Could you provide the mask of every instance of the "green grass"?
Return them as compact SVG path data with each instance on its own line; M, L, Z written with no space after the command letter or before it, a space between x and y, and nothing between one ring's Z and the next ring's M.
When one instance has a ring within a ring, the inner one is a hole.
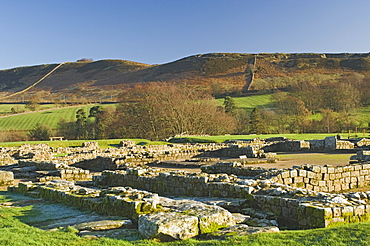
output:
M325 229L302 230L292 231L283 231L279 233L272 233L258 234L247 236L238 236L229 238L225 240L201 240L191 239L182 241L163 243L157 242L153 240L145 240L129 241L107 238L81 238L76 235L76 230L70 229L55 231L45 231L24 223L39 213L32 205L21 207L6 207L0 206L0 244L10 246L37 245L41 246L51 245L56 246L63 245L87 245L91 246L100 245L140 245L161 245L165 246L176 245L220 245L245 245L260 246L270 245L274 246L287 245L315 245L319 246L326 245L334 245L338 246L347 245L370 245L370 223L365 223L351 224ZM25 197L6 192L1 192L0 197L0 204L9 201L28 199Z
M272 100L271 98L272 94L266 94L262 95L256 95L241 97L233 97L236 107L245 109L249 112L250 112L255 108L271 108L272 106ZM216 100L221 104L221 106L224 101L224 98L220 98Z
M6 117L0 118L0 130L8 130L12 129L17 130L31 130L38 123L50 125L54 130L57 126L57 124L62 117L68 121L75 120L76 111L82 107L88 113L89 109L95 105L84 105L82 106L73 106L64 108L54 109L46 111L40 112L32 112L25 114L19 114Z
M24 111L31 111L25 107L27 105L23 104L0 104L0 115L5 115L12 114L11 108L19 109L18 110L23 112ZM50 109L58 107L54 104L43 104L39 106L39 110Z

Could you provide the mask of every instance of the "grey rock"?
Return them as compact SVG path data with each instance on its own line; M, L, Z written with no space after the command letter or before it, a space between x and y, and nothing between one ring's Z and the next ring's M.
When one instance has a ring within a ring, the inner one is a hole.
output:
M198 218L194 216L173 212L164 213L160 212L155 214L141 215L138 221L138 229L143 238L152 239L156 238L163 241L174 240L182 240L190 238L199 235Z
M132 228L133 226L132 221L128 219L124 219L126 220L106 220L89 222L76 225L74 227L80 231L87 231L85 230L92 231L97 231L114 229L119 228Z

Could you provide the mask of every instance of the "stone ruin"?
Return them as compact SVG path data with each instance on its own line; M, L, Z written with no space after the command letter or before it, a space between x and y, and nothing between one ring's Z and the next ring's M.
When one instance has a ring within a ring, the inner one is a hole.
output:
M235 141L219 144L173 144L161 146L139 146L129 142L121 142L119 149L99 149L96 144L89 143L77 148L52 148L45 146L27 146L19 148L2 148L0 154L12 160L1 168L0 178L5 186L13 182L13 178L30 178L31 182L20 183L16 186L10 186L8 190L109 215L121 216L130 220L131 229L136 228L143 238L157 238L161 240L180 240L193 237L217 237L222 238L235 232L240 235L262 232L278 232L279 228L296 229L318 228L347 223L370 220L370 191L341 193L349 189L370 187L369 139L347 141L331 137L323 140L303 141L294 141L283 138L278 138L263 140ZM283 169L254 167L248 164L248 160L271 162L276 155L267 151L343 151L359 151L348 166L306 165ZM202 172L190 173L183 170L171 171L155 168L158 164L165 163L169 166L174 159L182 159L186 162L196 162ZM44 155L47 159L39 159Z

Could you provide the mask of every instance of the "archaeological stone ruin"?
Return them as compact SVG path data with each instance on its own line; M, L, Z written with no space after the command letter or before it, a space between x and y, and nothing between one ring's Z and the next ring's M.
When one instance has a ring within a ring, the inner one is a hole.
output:
M370 220L370 191L351 192L352 189L370 187L370 139L354 139L346 140L335 137L328 137L321 140L297 141L284 138L256 139L241 141L229 141L218 144L173 144L153 146L140 146L131 141L122 141L118 148L101 149L96 142L86 142L81 147L69 148L52 148L45 144L25 145L18 147L0 148L0 182L2 186L8 186L8 191L67 205L109 216L117 216L126 222L120 226L121 230L135 230L144 238L155 238L166 241L171 240L180 240L195 237L221 237L232 234L243 235L262 232L278 232L279 228L296 229L322 228L336 225ZM282 169L254 167L255 163L270 163L278 161L278 152L308 152L355 153L345 166L315 165L309 164Z

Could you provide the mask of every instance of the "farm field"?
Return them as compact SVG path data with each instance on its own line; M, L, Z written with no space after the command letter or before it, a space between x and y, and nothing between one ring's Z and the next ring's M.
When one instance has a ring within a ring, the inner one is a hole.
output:
M13 108L20 112L27 112L31 113L31 111L30 110L26 108L26 104L0 104L0 116L13 114L12 113L12 108ZM39 106L39 110L52 109L57 108L57 105L55 104L42 104L40 105Z
M75 115L77 110L81 108L85 109L86 113L88 110L95 105L80 105L78 106L73 106L62 108L53 109L45 111L37 112L30 112L23 114L18 114L12 115L5 117L0 117L0 130L11 130L9 129L18 130L30 130L38 123L50 125L54 130L57 126L57 124L62 117L68 121L75 120ZM0 111L5 111L2 109L3 105L0 106ZM9 105L5 106L9 108Z

